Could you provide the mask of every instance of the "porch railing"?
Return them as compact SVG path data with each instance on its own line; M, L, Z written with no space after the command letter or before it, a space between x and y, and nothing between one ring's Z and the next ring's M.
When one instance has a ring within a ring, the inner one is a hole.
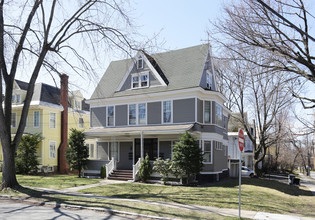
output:
M138 174L141 162L141 158L140 157L135 165L133 165L133 181L137 181L137 174Z
M108 163L106 165L106 178L108 178L111 173L116 169L116 162L114 157L112 157L112 160Z

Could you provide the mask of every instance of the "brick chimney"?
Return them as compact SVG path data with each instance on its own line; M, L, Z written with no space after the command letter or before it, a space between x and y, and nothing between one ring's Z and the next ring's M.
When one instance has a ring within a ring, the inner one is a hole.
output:
M60 146L58 152L59 155L58 160L58 169L60 173L68 173L69 169L69 167L66 162L66 151L68 144L68 79L68 75L64 74L63 73L60 77L60 84L61 88L60 93L60 103L63 107L63 111L61 113L61 141Z

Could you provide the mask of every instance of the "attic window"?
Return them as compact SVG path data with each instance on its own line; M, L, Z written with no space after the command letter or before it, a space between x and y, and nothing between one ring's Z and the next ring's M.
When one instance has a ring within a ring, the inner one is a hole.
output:
M131 84L132 88L141 88L148 87L149 85L149 73L145 73L143 74L134 74L132 75Z
M137 61L137 69L142 69L143 67L143 60L142 56L140 56Z
M212 79L212 73L208 70L206 73L206 88L211 90L212 86L212 82L213 84Z

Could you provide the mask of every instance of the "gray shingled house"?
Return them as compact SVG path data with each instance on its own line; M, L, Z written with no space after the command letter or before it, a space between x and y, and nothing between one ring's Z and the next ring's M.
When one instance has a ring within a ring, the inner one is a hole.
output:
M99 170L101 165L107 164L107 176L113 178L120 170L124 170L123 176L129 171L131 179L135 179L140 159L148 154L152 161L159 157L172 159L172 146L179 136L187 131L197 138L204 153L204 167L199 178L207 181L227 173L227 147L228 143L227 130L228 116L230 112L223 104L226 98L216 89L216 78L214 73L209 45L205 44L187 48L149 55L141 51L132 59L122 60L111 62L105 73L88 102L90 106L90 130L86 131L87 138L95 138L97 142L97 151L96 160L90 160L86 171Z

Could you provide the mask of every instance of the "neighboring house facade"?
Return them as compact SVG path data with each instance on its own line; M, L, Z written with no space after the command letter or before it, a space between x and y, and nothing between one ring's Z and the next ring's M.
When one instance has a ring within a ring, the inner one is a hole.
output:
M243 126L240 122L240 117L241 117L239 113L232 113L230 116L228 127L229 127L228 138L228 152L229 166L230 176L232 177L236 177L238 176L239 168L239 164L240 152L238 142L238 130L239 128L243 128ZM254 157L253 150L253 144L249 138L246 132L244 130L244 135L245 139L244 148L242 154L242 165L247 167L251 169L253 169L253 155ZM252 125L251 125L250 130L250 131L253 136L255 131ZM245 112L245 121L247 121L247 115Z
M48 169L48 171L56 171L58 164L58 149L61 143L62 126L61 119L61 114L64 108L60 103L61 89L42 83L35 84L34 92L30 106L25 129L24 134L31 134L40 133L43 139L38 148L38 157L40 166ZM85 100L80 92L76 90L76 92L68 94L68 102L69 106L68 111L68 125L67 127L69 135L71 127L81 130L88 130L90 122L89 105L85 103ZM26 93L29 84L15 79L12 100L12 110L11 131L13 136L16 133L20 118ZM2 150L1 148L0 160L2 160Z
M228 142L227 129L229 110L224 106L225 98L216 88L216 78L214 74L210 48L208 44L151 55L139 51L133 59L115 61L110 64L91 97L87 102L90 104L91 122L91 128L86 133L87 137L97 139L95 160L90 160L88 169L100 169L101 165L105 164L116 169L133 170L134 178L141 158L148 154L151 161L159 157L163 159L172 158L172 146L182 134L188 131L198 139L204 154L204 164L201 177L205 179L216 177L227 171L227 148Z

